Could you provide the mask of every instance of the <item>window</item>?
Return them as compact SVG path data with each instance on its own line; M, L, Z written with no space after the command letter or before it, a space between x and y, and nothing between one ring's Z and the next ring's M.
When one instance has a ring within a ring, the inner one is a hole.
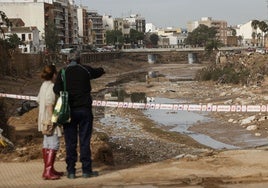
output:
M28 34L28 40L32 40L32 35L30 34Z
M25 34L20 35L22 36L22 39L20 40L25 41Z

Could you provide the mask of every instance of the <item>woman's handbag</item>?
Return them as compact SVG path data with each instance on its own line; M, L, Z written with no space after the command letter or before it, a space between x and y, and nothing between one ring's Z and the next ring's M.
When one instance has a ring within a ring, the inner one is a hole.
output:
M54 131L56 127L57 126L50 121L43 121L42 124L43 128L42 126L42 134L45 135L49 136L53 135Z
M52 123L54 123L62 125L70 122L70 108L68 100L68 93L66 90L66 84L65 71L66 70L62 69L61 74L63 82L64 88L64 90L62 91L60 91L60 95L58 99L57 100L52 116L52 120L51 118Z

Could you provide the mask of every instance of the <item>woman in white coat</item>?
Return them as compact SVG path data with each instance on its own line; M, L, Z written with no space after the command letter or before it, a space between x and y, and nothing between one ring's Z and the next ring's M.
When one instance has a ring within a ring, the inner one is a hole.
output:
M55 66L53 65L46 65L43 69L41 74L41 78L44 80L41 86L38 94L37 101L39 104L38 128L38 131L43 131L43 123L51 123L51 119L53 111L54 106L56 101L56 97L53 91L54 82L57 75L57 71ZM62 176L63 176L63 172L57 172L54 168L54 164L56 156L56 154L59 148L60 144L59 137L62 136L61 131L61 129L57 126L51 136L45 135L44 134L43 145L43 150L42 148L44 163L44 171L42 177L47 180L52 180L59 179L61 175Z

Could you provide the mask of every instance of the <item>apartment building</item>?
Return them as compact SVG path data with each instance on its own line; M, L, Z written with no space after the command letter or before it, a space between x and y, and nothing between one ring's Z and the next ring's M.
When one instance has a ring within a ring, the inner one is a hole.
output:
M137 14L133 14L128 17L124 18L129 23L130 29L133 29L138 31L141 32L145 33L146 31L146 20L144 18Z
M227 45L227 23L226 21L212 20L211 24L211 28L212 27L216 28L218 32L216 36L217 36L220 41L225 45Z
M12 0L1 0L0 6L0 10L4 12L9 19L15 18L19 18L23 20L25 24L25 27L35 27L39 30L40 46L40 51L44 51L45 49L44 34L45 36L45 29L49 20L53 20L57 29L60 40L60 46L67 45L78 43L77 15L74 5L73 0Z
M67 4L68 10L68 22L67 20L68 26L69 38L67 42L70 44L78 45L79 43L79 39L78 35L79 31L78 22L77 6L73 4L69 4L68 6Z
M98 14L97 11L88 11L86 7L74 5L74 0L1 0L0 5L0 10L4 12L9 19L17 18L21 19L25 23L25 27L35 27L38 29L39 33L40 44L39 51L45 51L46 47L44 39L45 33L45 29L48 25L49 21L53 21L57 30L59 41L59 46L62 48L86 45L101 47L106 44L105 30L111 29L121 30L126 38L129 34L131 28L144 33L146 28L145 19L138 15L130 15L130 17L115 20L110 16L103 16Z
M146 29L146 22L144 18L139 17L139 18L136 19L136 30L140 32L145 33Z
M90 28L92 24L89 18L88 19L87 8L86 6L79 6L77 9L78 31L78 35L79 43L82 44L87 45L91 45L92 43L91 32Z
M97 13L97 11L92 10L87 12L87 16L90 22L89 24L90 28L90 34L92 38L90 42L91 43L94 45L92 46L101 47L106 43L105 31L103 25L102 17L101 15Z
M126 20L123 18L115 18L114 21L114 30L121 31L124 37L127 37L125 38L129 37L130 31L130 25L127 20Z
M176 48L184 44L184 41L186 37L183 37L186 35L182 35L182 29L180 28L169 27L165 28L162 28L157 30L157 35L159 36L159 40L158 45L162 47L169 47Z

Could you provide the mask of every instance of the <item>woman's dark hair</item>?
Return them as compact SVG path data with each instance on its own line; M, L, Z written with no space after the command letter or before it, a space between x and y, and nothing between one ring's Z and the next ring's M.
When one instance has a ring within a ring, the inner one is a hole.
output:
M46 65L43 69L41 74L41 78L45 80L52 80L54 74L57 74L57 71L55 65Z

